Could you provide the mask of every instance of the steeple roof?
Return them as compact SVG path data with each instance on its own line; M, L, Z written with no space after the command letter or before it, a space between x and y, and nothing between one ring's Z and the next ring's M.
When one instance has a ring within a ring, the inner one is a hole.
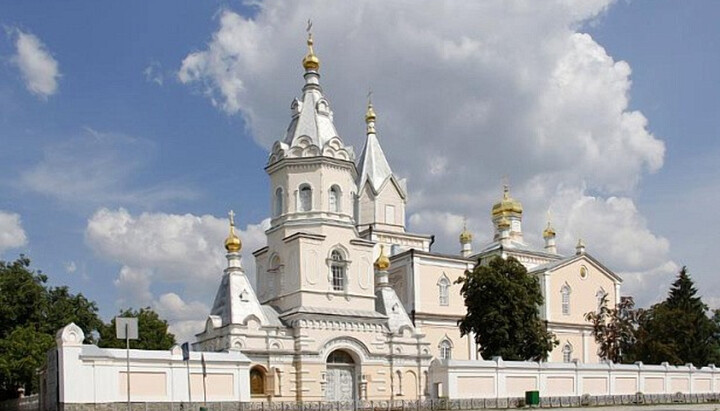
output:
M358 189L362 190L366 182L370 182L372 189L377 193L389 178L394 178L393 173L378 140L375 129L375 122L376 116L371 103L368 104L368 114L366 114L367 130L367 136L366 141L358 162L358 167L359 171L358 178ZM401 190L403 196L405 195L403 187L397 186ZM401 184L397 180L396 183Z
M285 137L273 151L281 150L279 157L271 155L271 162L285 156L309 157L316 156L328 156L346 160L354 161L353 149L344 145L333 123L333 113L320 85L319 60L314 52L312 38L310 33L308 40L308 53L303 60L305 84L302 90L302 96L293 100L291 106L292 118Z

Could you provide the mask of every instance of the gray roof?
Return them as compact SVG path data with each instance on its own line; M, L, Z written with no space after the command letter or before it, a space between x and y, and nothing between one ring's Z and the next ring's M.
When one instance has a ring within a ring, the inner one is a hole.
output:
M363 188L366 182L369 182L374 192L378 192L383 185L393 174L389 164L380 145L375 133L368 133L364 148L358 162L358 167L360 171L357 184L359 191Z

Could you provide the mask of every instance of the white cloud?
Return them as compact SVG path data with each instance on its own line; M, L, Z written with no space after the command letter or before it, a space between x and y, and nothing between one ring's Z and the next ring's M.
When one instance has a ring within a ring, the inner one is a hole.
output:
M160 185L138 187L132 183L134 175L149 163L156 147L152 141L116 133L102 132L86 127L84 132L75 137L59 143L49 145L43 149L43 159L31 168L21 173L19 187L55 198L62 202L82 207L129 205L139 205L148 207L174 200L194 199L197 195L193 190L167 183Z
M164 83L164 77L160 63L156 61L152 61L143 71L146 81L154 83L161 87Z
M200 91L225 113L241 115L258 144L267 148L279 137L290 120L287 103L299 93L302 82L300 61L305 53L303 30L308 15L313 17L315 50L321 60L321 83L333 106L335 122L346 143L361 147L364 127L362 121L367 88L373 88L380 140L395 172L409 178L409 220L412 230L437 233L436 250L457 252L457 231L463 215L476 233L476 244L491 237L488 209L499 197L501 176L509 175L515 196L523 201L526 211L525 227L529 239L536 242L545 223L545 212L551 205L560 236L583 235L608 266L620 273L648 273L671 265L668 240L654 234L631 198L643 175L663 167L664 143L650 133L643 113L629 109L631 65L613 59L600 44L578 28L603 14L612 1L478 2L428 1L410 8L403 4L363 1L328 4L320 1L290 3L272 0L258 4L258 12L249 19L226 9L219 14L218 28L204 49L187 54L177 74L180 81Z
M63 264L66 273L71 274L75 273L77 270L77 265L74 261L70 261Z
M27 89L32 93L44 99L56 93L58 88L58 80L60 76L57 59L55 60L46 46L39 38L31 33L22 32L19 28L12 31L16 38L15 42L16 54L12 56L11 60L19 69L23 77Z
M86 242L100 258L120 263L122 267L115 282L121 305L153 306L168 320L177 332L186 334L191 324L196 324L207 315L226 264L223 242L228 233L228 220L209 215L197 216L191 214L143 213L136 216L124 209L110 210L102 207L89 220L85 232ZM253 251L265 245L264 231L269 227L269 218L258 224L251 224L237 231L243 242L243 266L252 282L255 277ZM180 293L167 293L155 298L151 291L154 287L166 290L170 287L180 287ZM193 301L187 304L183 300Z
M7 250L21 247L27 244L27 236L22 226L21 218L19 214L0 210L0 254L4 253Z
M198 301L194 301L187 303L178 295L174 293L167 293L160 296L153 304L153 308L159 315L170 323L170 332L174 333L178 342L189 341L194 341L194 335L203 330L204 322L210 310L209 306Z

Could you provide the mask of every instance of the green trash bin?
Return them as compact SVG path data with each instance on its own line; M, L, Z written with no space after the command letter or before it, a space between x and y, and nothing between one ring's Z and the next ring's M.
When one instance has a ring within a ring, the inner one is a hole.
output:
M540 402L540 400L539 391L526 391L525 394L525 401L526 405L533 406L539 406Z

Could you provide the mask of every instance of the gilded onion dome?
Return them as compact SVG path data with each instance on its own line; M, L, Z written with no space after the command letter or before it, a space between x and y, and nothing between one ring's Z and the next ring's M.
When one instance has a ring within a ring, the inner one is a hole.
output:
M547 226L543 232L543 238L548 238L557 236L556 235L556 233L553 227L552 226L550 221L548 221Z
M373 108L372 102L368 102L368 107L366 112L365 117L366 122L374 122L376 119L376 114Z
M380 250L380 254L374 263L374 266L376 270L381 271L386 271L390 266L390 262L389 258L385 255L384 250L384 245L381 245Z
M464 223L463 229L459 236L460 243L463 244L471 243L473 238L473 237L472 233L468 230L466 225Z
M230 224L230 230L229 234L224 243L226 250L231 253L235 253L239 252L242 248L242 243L239 237L235 232L234 216L234 212L232 210L228 213Z
M308 33L308 38L307 42L308 48L308 52L302 60L302 64L306 71L319 71L320 62L319 58L314 54L313 45L312 33Z
M492 208L492 216L506 215L511 213L522 214L523 211L522 204L518 201L512 198L509 193L509 187L505 184L502 200L494 204Z

